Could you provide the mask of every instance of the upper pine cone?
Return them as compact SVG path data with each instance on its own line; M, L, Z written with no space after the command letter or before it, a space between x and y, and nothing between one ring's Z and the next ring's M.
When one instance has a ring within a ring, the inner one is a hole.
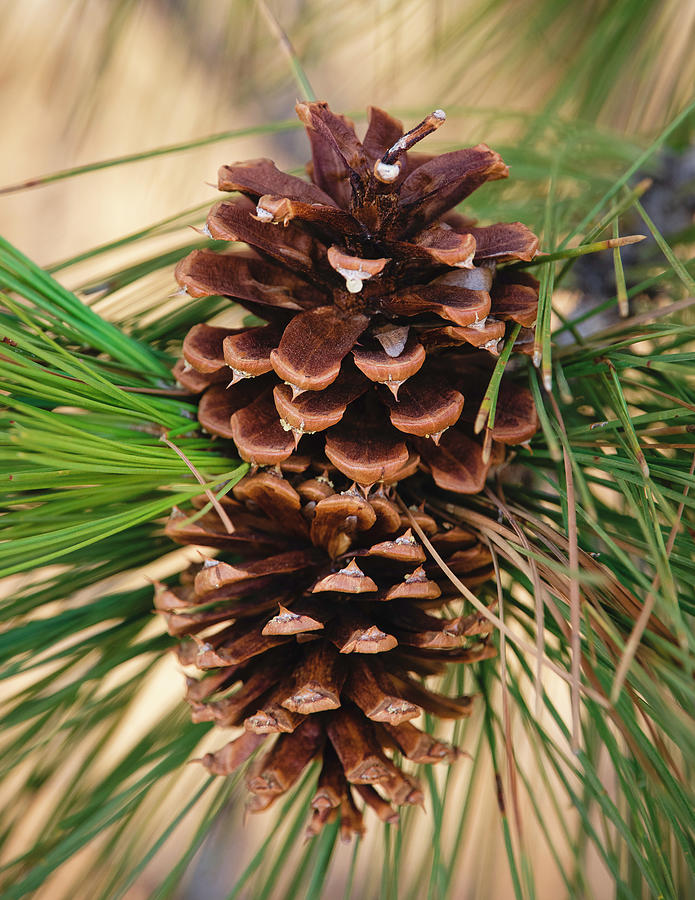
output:
M319 448L341 472L362 485L396 481L422 465L442 488L470 494L481 490L491 461L492 441L513 445L530 439L538 424L530 392L503 379L494 424L485 442L474 437L472 427L507 320L531 328L536 320L538 285L532 277L512 270L496 272L497 262L533 259L539 240L520 222L479 227L452 209L484 182L506 177L509 171L499 155L484 144L436 156L410 152L413 146L444 123L445 113L438 109L405 135L400 123L378 108L370 108L368 129L361 143L350 120L332 113L325 102L298 103L297 109L312 144L311 183L281 172L266 158L221 167L218 187L244 196L218 202L208 214L207 229L214 239L243 242L251 248L224 254L199 249L180 262L175 275L191 296L226 295L267 321L267 325L233 330L199 324L188 333L176 374L183 385L197 392L207 389L199 405L199 420L208 431L234 440L242 459L261 465L277 464L291 456L303 434L321 432Z

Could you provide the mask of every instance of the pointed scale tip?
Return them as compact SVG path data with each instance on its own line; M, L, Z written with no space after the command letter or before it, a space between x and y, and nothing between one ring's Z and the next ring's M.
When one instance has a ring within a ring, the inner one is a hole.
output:
M245 379L253 378L254 376L245 373L237 370L232 369L233 373L233 377L231 381L226 385L226 389L228 389Z
M374 484L374 483L366 485L353 482L353 485L351 489L352 492L364 497L365 500L368 499L369 492L370 492Z
M344 574L349 575L355 577L364 577L364 573L357 564L355 558L352 558L346 567L340 570L340 574Z
M387 382L382 382L391 392L393 396L396 401L398 400L398 393L400 388L404 382L402 381L385 381Z

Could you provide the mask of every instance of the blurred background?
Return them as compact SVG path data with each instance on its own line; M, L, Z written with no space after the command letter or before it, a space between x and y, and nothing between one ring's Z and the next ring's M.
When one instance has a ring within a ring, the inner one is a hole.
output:
M0 0L0 121L0 187L110 159L141 155L139 159L0 195L0 233L113 320L123 324L142 311L172 303L174 260L199 238L187 226L201 222L214 197L217 166L250 157L273 156L279 167L300 172L308 154L304 133L294 121L294 104L300 92L288 57L255 0ZM487 189L473 210L480 218L520 219L539 229L544 221L549 179L556 179L558 204L568 219L583 213L691 98L695 77L695 0L433 0L269 0L268 5L289 37L317 97L359 120L368 104L381 105L411 125L433 108L444 107L450 119L427 150L487 141L511 163L511 182ZM466 825L453 896L505 898L512 895L490 761L472 767L463 759L447 788L447 808L443 826L453 841L466 803ZM256 818L243 824L242 791L232 794L177 890L180 898L223 898L252 858L271 826ZM572 831L556 825L573 818L564 793L558 806L553 778L536 770L552 841L541 840L536 821L528 814L526 837L541 899L564 894L561 861L572 854ZM153 708L181 716L182 676L169 657L156 666L108 745L104 765L120 758L143 733ZM659 185L677 180L681 198L693 187L692 119L670 135L670 148L647 171ZM199 822L193 815L127 889L127 898L149 898L189 843ZM161 788L155 817L139 823L143 840L180 807L184 794L202 781L196 767L183 767ZM36 896L61 898L98 851L104 854L103 872L119 865L102 841L76 855ZM373 821L355 881L355 896L376 897L372 883L390 849ZM4 853L10 858L39 833L59 784L40 790ZM181 554L172 554L157 565L108 586L123 589L181 569ZM608 897L609 874L589 848L585 878L587 896ZM352 848L340 848L325 896L341 896ZM402 861L402 881L417 898L418 851ZM533 773L535 751L519 731L518 758ZM578 282L557 301L572 305L588 287ZM549 680L545 688L566 706L565 689ZM670 229L691 228L692 211ZM666 201L660 228L670 230ZM276 865L277 857L259 860L258 866ZM85 884L73 896L88 896Z
M636 137L651 136L686 103L695 79L694 0L585 0L580 5L551 0L345 0L269 0L290 37L317 96L343 111L362 114L369 103L399 111L407 121L438 105L456 117L439 136L446 143L524 135L526 143L537 143L520 113L541 113ZM4 125L0 153L0 180L4 185L66 168L234 130L291 119L298 90L287 59L253 0L3 0L0 39L0 112ZM255 135L97 173L1 201L1 232L38 261L47 265L90 247L119 237L210 199L219 162L267 154L296 167L306 156L303 134L297 130L265 138ZM535 122L535 133L548 126Z

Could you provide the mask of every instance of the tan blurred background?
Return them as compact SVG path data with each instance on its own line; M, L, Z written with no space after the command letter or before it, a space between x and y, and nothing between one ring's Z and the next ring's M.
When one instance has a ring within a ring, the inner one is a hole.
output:
M90 162L198 138L207 134L290 118L298 92L287 61L252 0L0 0L0 114L3 125L0 146L0 186ZM691 94L695 65L691 51L695 12L694 0L667 0L639 5L650 13L626 38L644 40L648 68L638 65L614 79L607 58L605 71L586 72L574 57L591 37L591 22L611 4L589 0L576 5L528 0L366 0L271 0L270 4L293 40L317 95L341 110L358 112L371 103L416 114L434 106L532 111L548 100L561 77L576 83L579 93L594 83L606 94L599 118L611 127L650 134ZM230 141L197 150L98 172L0 200L0 232L41 263L47 264L145 226L213 196L209 186L221 161L271 153L282 163L300 164L306 153L299 131L272 138ZM446 141L464 140L481 127L479 117L470 125L460 118L447 130ZM581 93L558 100L557 109L570 117L582 113Z

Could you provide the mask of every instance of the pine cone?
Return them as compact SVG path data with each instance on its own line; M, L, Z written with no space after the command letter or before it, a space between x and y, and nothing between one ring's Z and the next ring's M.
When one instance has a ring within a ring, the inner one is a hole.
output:
M337 470L306 465L303 472L262 471L247 475L222 502L234 528L230 534L214 509L191 523L179 509L173 512L166 531L177 542L206 545L234 555L235 562L209 560L191 569L176 589L158 585L155 606L165 615L171 635L186 636L178 651L180 662L209 672L201 680L189 679L187 695L195 721L211 721L223 727L244 725L244 732L216 753L206 755L201 762L214 774L230 774L273 734L278 734L270 749L252 764L247 779L251 811L262 811L297 782L306 766L318 755L323 760L308 834L314 834L339 814L344 838L362 831L362 817L355 804L354 792L386 822L398 821L397 805L422 803L423 794L416 780L396 767L391 757L394 749L417 764L453 760L459 751L422 732L409 722L424 710L438 717L455 718L470 715L471 697L445 697L425 688L420 678L442 672L447 662L472 662L496 654L486 639L492 627L480 613L449 618L435 614L458 594L437 565L428 560L411 527L411 515L455 574L471 587L490 577L490 556L469 531L445 524L423 505L407 513L396 502L391 489L381 486L366 493L345 481Z
M404 136L401 124L379 108L371 108L367 133L360 143L350 122L316 101L296 106L312 145L311 183L279 171L268 158L221 167L218 187L243 196L215 204L208 217L207 230L214 239L246 243L250 249L226 254L196 250L179 264L175 277L191 296L226 295L269 323L235 330L199 324L186 337L177 377L191 392L203 391L198 419L209 432L234 440L241 458L258 465L275 465L290 458L304 433L320 433L319 448L344 475L362 485L400 479L422 465L442 488L466 494L481 490L489 467L493 441L508 445L528 441L538 426L530 392L503 380L494 426L481 441L471 428L508 320L524 327L515 348L527 349L536 317L538 286L534 278L511 269L496 271L497 262L533 259L539 240L520 222L481 227L451 210L484 182L507 177L508 170L499 155L483 144L437 156L413 153L410 148L445 122L444 112L437 110Z

